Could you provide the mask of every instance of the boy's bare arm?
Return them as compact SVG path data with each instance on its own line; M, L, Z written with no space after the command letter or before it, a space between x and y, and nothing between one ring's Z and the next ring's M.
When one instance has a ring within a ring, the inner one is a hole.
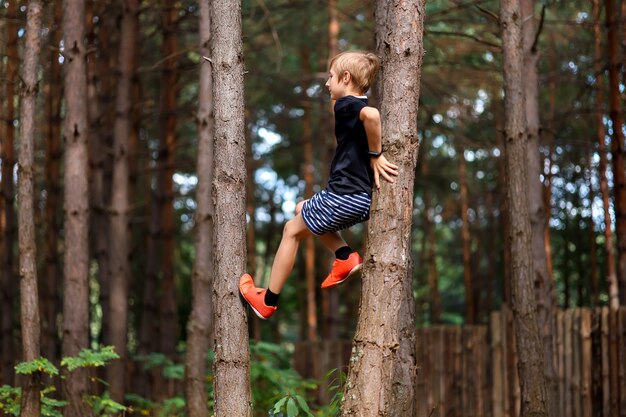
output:
M367 137L369 150L378 153L382 151L381 130L381 124L379 111L375 108L367 106L362 109L360 113L360 119L363 123ZM375 187L380 188L380 183L379 178L381 176L390 183L394 182L393 176L398 176L398 166L388 161L383 154L378 157L371 157L370 162L374 172Z

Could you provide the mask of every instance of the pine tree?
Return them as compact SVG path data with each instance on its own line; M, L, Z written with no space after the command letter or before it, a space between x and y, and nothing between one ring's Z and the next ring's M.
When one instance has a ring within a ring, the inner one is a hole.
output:
M411 252L411 235L414 175L418 151L417 114L423 44L423 24L425 5L424 0L379 0L376 4L377 53L382 58L381 95L381 110L383 147L390 160L399 166L400 174L395 184L383 184L380 190L374 192L369 225L362 283L361 303L341 416L362 416L373 415L414 416L414 393L416 369L415 358L415 339Z

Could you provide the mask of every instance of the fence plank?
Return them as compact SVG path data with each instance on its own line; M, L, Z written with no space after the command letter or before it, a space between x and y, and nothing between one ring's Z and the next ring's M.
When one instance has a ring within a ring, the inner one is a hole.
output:
M601 335L602 353L603 363L602 367L603 391L603 417L610 417L610 371L609 348L609 311L607 308L603 308L601 314Z
M581 399L582 405L582 417L593 417L592 402L592 351L591 328L592 324L591 317L591 311L587 309L583 309L580 313L580 333L582 348L581 369L582 385L581 389L582 393Z
M602 408L603 397L602 382L602 372L604 360L602 354L601 336L602 308L594 308L592 316L592 325L591 329L592 351L593 362L592 377L592 390L593 412L593 417L603 417Z
M620 365L619 385L620 387L619 391L620 399L620 417L626 417L626 309L622 308L617 313L619 316L619 337L620 339L618 343L619 349L619 357L618 361Z
M505 367L503 359L503 345L501 323L502 316L501 312L495 311L490 314L491 352L492 363L491 372L493 384L492 395L492 413L493 417L504 417L504 398L503 394L504 386L503 371Z

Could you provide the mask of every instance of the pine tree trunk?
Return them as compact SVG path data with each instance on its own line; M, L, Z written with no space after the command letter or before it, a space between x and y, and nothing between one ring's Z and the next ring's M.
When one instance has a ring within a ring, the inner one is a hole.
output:
M433 324L441 323L441 298L439 290L439 279L436 261L436 226L432 217L432 200L428 186L424 187L424 218L425 250L425 262L427 269L427 278L429 289L430 322ZM427 181L429 173L429 163L427 155L423 154L420 165L422 178Z
M61 0L54 0L54 6L53 21L51 39L53 50L50 55L45 100L45 113L46 117L45 128L45 186L46 192L44 226L44 239L45 267L40 287L41 293L40 297L42 306L42 355L54 363L58 363L60 352L60 341L58 335L57 318L60 312L61 299L58 292L61 281L61 266L59 260L59 239L58 232L60 228L58 214L61 202L60 188L61 130L60 118L62 91L61 67L58 61L59 53L57 49L60 44L62 33L60 28L62 16Z
M606 257L606 277L609 300L609 306L612 308L619 308L619 293L616 268L615 251L610 210L610 194L607 176L607 169L608 165L607 150L605 141L606 133L603 119L604 115L603 109L605 108L604 95L605 90L604 88L602 42L601 13L601 7L600 0L593 0L594 36L594 66L595 80L596 126L599 160L599 172L600 190L603 202L605 247Z
M28 0L25 51L22 78L24 84L21 92L19 164L18 175L18 194L19 208L18 212L20 272L20 308L22 343L22 361L31 361L40 357L40 326L36 247L35 220L34 212L35 204L34 176L33 171L34 167L37 83L37 78L41 40L40 35L42 23L42 3L38 0ZM41 374L37 372L23 377L20 417L39 417L41 406L40 386Z
M316 303L315 250L315 242L312 236L304 240L305 277L306 285L306 316L307 340L312 341L317 341L318 329ZM314 172L313 153L313 139L311 121L311 104L306 94L307 87L303 91L302 101L305 112L302 118L302 140L304 145L303 154L303 176L305 183L304 197L309 200L313 195ZM309 66L310 53L307 46L303 46L300 51L301 69L301 76L306 83L310 80L311 72Z
M250 381L250 363L246 312L239 298L238 282L245 269L245 187L246 183L245 158L244 86L243 81L244 73L240 0L213 1L211 14L212 48L215 127L215 166L213 184L215 207L215 247L220 249L215 255L213 302L215 310L215 359L213 369L214 379L215 417L248 417L252 416Z
M6 79L5 97L11 97L6 102L4 125L5 129L2 146L2 183L3 217L0 221L3 226L3 251L1 255L0 285L1 299L0 356L3 383L12 384L14 379L15 351L13 331L14 327L14 303L17 293L14 265L14 250L16 227L14 200L14 189L13 172L15 163L14 148L14 121L15 115L14 100L17 75L18 57L17 53L18 45L18 4L15 0L8 4L7 16L10 20L7 24L6 51Z
M100 342L110 346L111 325L110 314L110 268L109 264L111 243L108 206L110 202L111 188L111 177L110 144L114 139L109 127L114 123L109 105L113 100L112 93L115 89L111 82L111 77L106 73L108 68L113 69L117 67L112 57L110 36L113 31L109 19L99 20L98 25L94 22L95 4L93 0L85 2L87 40L87 49L98 50L98 54L92 53L87 55L87 83L89 136L88 141L89 164L90 224L91 245L98 268L99 300L102 310L102 328ZM109 35L97 37L97 30L101 34L105 32Z
M114 401L123 402L125 391L125 372L127 356L128 309L128 293L130 278L130 240L129 217L130 206L129 185L129 141L131 130L131 92L133 72L133 57L135 53L138 28L137 15L139 8L139 0L121 1L122 11L121 30L119 52L119 74L115 107L114 139L112 192L110 214L110 237L111 241L110 276L110 336L109 341L114 347L120 359L112 362L107 368L107 379L111 396Z
M173 361L176 357L176 346L178 333L174 261L175 240L174 231L174 209L173 205L174 193L173 177L175 169L176 124L177 84L178 80L175 55L178 50L178 37L177 32L178 6L174 3L165 1L162 14L163 32L162 56L164 60L162 78L161 115L161 150L164 154L162 160L164 164L159 167L162 177L162 220L163 234L162 238L163 250L161 254L161 267L162 275L159 305L159 329L160 351ZM166 396L173 396L174 392L168 387Z
M246 171L248 174L246 180L246 211L249 221L246 232L247 262L247 271L251 271L254 277L256 277L257 266L256 257L256 209L257 205L255 195L255 188L254 175L257 164L253 157L252 148L252 141L250 138L250 131L246 127ZM248 317L251 336L255 341L261 341L262 337L261 332L261 320L255 314Z
M467 324L476 324L476 304L474 298L474 284L472 278L471 253L471 241L468 214L468 202L467 170L463 146L459 146L458 152L459 164L460 201L462 225L461 237L463 252L463 270L465 293L465 309L466 315L465 319Z
M500 19L502 31L505 104L505 123L504 127L507 167L507 198L511 230L508 243L511 247L512 277L512 302L516 344L519 360L518 365L521 393L521 417L549 416L549 411L545 377L542 344L536 318L536 304L533 286L535 272L533 263L529 212L527 174L527 153L525 140L527 132L524 106L523 63L522 20L519 0L500 0Z
M63 333L62 356L77 356L80 350L89 346L88 324L89 320L89 274L88 232L89 202L87 179L88 165L87 145L86 78L85 55L85 15L84 2L77 0L63 0L63 23L65 52L64 79L65 112L64 135L66 147L65 156L64 183L65 187L64 204L65 217L64 222L65 239L63 297ZM86 371L79 369L65 375L63 382L63 389L68 405L64 410L64 417L87 417L92 415L91 409L82 400L88 389L88 376Z
M412 282L411 235L414 176L418 149L417 114L423 45L423 24L425 5L424 0L379 0L376 4L376 29L377 51L382 60L382 71L380 90L383 147L389 159L398 165L400 174L394 185L383 183L379 191L374 191L369 225L362 282L361 303L341 416L413 416L415 404L414 392L416 380L414 310Z
M198 151L197 168L198 182L196 194L197 207L195 217L196 232L195 239L195 260L192 278L192 311L187 327L187 350L185 360L185 390L187 416L192 417L207 417L208 411L206 376L207 372L206 363L207 352L213 341L213 303L212 305L214 247L213 242L214 216L213 197L211 188L214 162L213 131L214 121L212 112L213 108L211 62L202 58L200 66L197 125L198 131ZM210 0L199 0L199 17L200 51L201 55L208 58L210 54L211 38Z
M339 291L322 291L321 296L321 318L322 316L321 330L323 338L332 340L339 338L338 319ZM324 110L322 118L325 127L323 137L323 145L321 154L322 166L329 166L335 151L336 145L336 141L332 132L334 132L334 110L332 105L327 107L324 102ZM328 62L339 53L338 43L340 28L339 11L337 7L337 0L328 0L328 12L329 16L328 25ZM325 249L322 253L318 262L321 270L326 271L330 271L335 256ZM326 183L329 172L325 170L322 179L322 183Z
M521 0L520 4L522 16L522 32L524 53L523 62L523 84L525 99L526 131L526 148L527 170L528 198L531 230L531 246L534 270L534 286L537 308L536 317L541 339L543 345L544 373L547 385L548 400L551 407L550 414L556 416L558 412L558 384L554 362L554 352L556 329L556 306L554 291L554 284L548 272L545 240L546 220L543 196L543 185L541 178L543 171L543 160L539 151L540 129L539 104L539 85L537 64L539 60L539 56L535 43L537 32L535 28L534 17L535 0Z
M620 59L617 36L619 27L616 18L615 0L605 0L605 10L607 35L609 86L609 112L612 124L616 128L612 129L611 151L612 155L614 184L617 244L618 264L618 287L620 305L626 306L626 165L624 159L624 150L623 119L621 113L621 96L619 91Z

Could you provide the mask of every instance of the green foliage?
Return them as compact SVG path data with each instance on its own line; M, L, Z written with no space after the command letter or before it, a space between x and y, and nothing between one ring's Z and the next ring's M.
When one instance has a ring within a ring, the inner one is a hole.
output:
M42 372L52 376L60 374L58 370L47 358L37 358L37 359L30 361L20 363L15 366L15 370L17 374L26 375L30 375L37 372Z
M82 349L77 357L66 357L61 360L61 365L66 367L70 372L78 368L97 367L105 366L108 362L114 359L119 359L119 355L114 350L114 346L105 346L98 349Z
M4 385L0 387L0 410L5 414L15 416L19 416L20 408L21 388L17 387L13 387L8 385Z
M287 395L276 402L270 414L271 416L277 415L284 410L288 417L296 417L302 415L309 417L314 417L305 399L298 395Z
M41 412L42 416L49 417L62 417L62 408L66 406L68 402L59 400L46 395L57 391L55 387L47 387L41 391Z
M138 355L135 359L143 363L142 370L151 370L155 368L161 367L163 376L168 379L182 380L184 377L184 365L180 363L175 363L165 355L161 353L152 353L145 355Z
M92 408L96 416L107 417L115 417L128 410L127 407L111 399L109 393L105 392L102 396L90 396L85 400Z
M259 342L250 344L251 358L251 381L254 410L272 410L283 398L287 398L283 404L286 408L290 398L299 405L295 397L300 397L305 404L304 398L308 390L312 390L317 387L317 383L313 381L304 379L290 367L290 355L284 346L265 342ZM297 408L305 411L303 407Z

